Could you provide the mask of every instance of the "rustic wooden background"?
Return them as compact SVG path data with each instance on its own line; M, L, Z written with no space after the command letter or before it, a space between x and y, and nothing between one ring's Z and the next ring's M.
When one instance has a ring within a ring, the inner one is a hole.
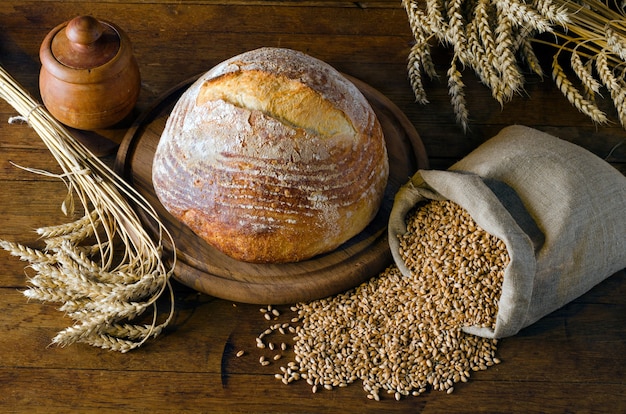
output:
M452 395L435 392L397 402L390 397L378 403L368 400L359 385L313 394L304 381L287 386L274 379L278 366L260 367L254 338L268 326L256 306L230 303L177 286L177 316L170 330L163 336L124 356L78 344L65 348L49 347L50 339L70 322L51 304L29 303L20 291L26 287L24 263L0 252L0 407L5 412L87 412L92 411L209 412L610 412L626 412L626 274L622 270L580 298L513 337L502 340L498 352L503 364L473 375L469 383L457 386ZM432 168L444 169L508 124L529 125L579 144L606 159L621 171L626 172L626 132L616 123L599 127L571 107L548 79L528 78L524 93L502 108L469 73L465 78L471 118L470 130L466 134L456 125L447 94L445 79L449 50L437 49L435 59L443 79L427 83L430 105L415 104L406 73L406 60L412 39L405 13L399 0L363 2L335 1L227 1L193 0L116 1L4 0L0 3L0 64L34 95L38 94L38 49L45 35L58 24L84 13L117 23L131 38L144 82L134 116L139 114L171 87L240 52L265 45L300 49L371 85L387 96L408 116L424 142ZM7 119L15 114L7 103L0 102L0 238L38 245L33 229L66 221L59 209L66 192L62 182L22 171L9 163L56 171L55 162L28 125L7 125ZM122 139L124 128L105 131L113 139ZM249 351L247 357L235 358L238 349Z

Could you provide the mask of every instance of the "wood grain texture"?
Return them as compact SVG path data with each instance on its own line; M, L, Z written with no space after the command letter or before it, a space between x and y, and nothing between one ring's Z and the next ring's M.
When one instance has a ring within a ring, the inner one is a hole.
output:
M167 334L126 355L75 344L67 348L48 347L52 337L71 322L53 305L27 301L20 291L26 287L26 264L0 250L0 411L7 412L345 412L392 412L431 413L464 412L552 412L611 413L626 412L626 272L618 272L586 294L513 337L500 341L498 355L503 364L472 375L469 383L458 385L450 396L436 391L398 401L388 397L379 402L369 401L359 384L314 394L304 381L286 386L273 378L280 365L259 366L261 351L255 347L255 337L269 325L256 306L219 300L176 283L176 317ZM626 174L626 145L615 147L626 139L626 132L616 124L597 127L567 103L549 79L528 78L525 93L501 108L475 78L466 73L468 103L471 113L470 130L466 135L454 122L444 77L426 84L430 105L416 105L406 76L406 59L412 40L405 13L398 0L367 2L331 1L255 1L163 0L35 1L7 0L0 2L0 63L34 95L38 95L38 49L46 33L58 24L82 13L114 21L130 35L144 81L134 116L147 110L162 93L230 56L260 46L295 47L320 58L377 89L405 113L420 135L433 168L446 168L504 127L512 123L526 124L581 145L604 158L615 148L608 161ZM69 220L59 210L66 191L62 182L16 169L9 162L56 171L56 164L36 135L26 125L7 125L7 118L16 114L3 100L0 104L0 238L39 245L33 229ZM433 57L441 76L445 76L450 51L437 48ZM291 316L287 305L282 307L283 319ZM242 358L234 356L240 348L248 353ZM113 155L104 159L113 164Z

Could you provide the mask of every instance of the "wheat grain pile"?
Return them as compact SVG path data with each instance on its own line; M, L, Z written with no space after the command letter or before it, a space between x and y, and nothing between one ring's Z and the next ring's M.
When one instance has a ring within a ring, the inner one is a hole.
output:
M277 330L286 335L295 332L293 347L295 360L281 366L275 377L287 384L303 378L310 384L313 392L347 386L360 380L368 398L378 400L387 394L398 400L409 395L416 396L430 389L451 393L456 383L468 381L472 372L482 370L500 362L496 356L497 340L465 334L461 328L469 325L494 326L500 296L504 270L510 259L503 243L480 228L461 207L451 201L430 201L415 210L408 218L408 232L401 237L402 254L411 271L411 277L405 277L394 264L376 277L345 293L308 303L299 303L291 309L298 314L289 324L274 324L257 338L257 346L267 353L259 359L263 366L279 360L287 346L268 348L268 335ZM267 319L273 317L264 309Z

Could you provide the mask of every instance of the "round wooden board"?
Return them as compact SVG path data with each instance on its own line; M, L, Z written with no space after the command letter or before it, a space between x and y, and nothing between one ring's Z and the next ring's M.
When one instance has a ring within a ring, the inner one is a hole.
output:
M394 104L378 91L357 79L347 76L366 96L376 113L384 131L389 157L390 175L383 203L376 217L365 230L332 252L302 262L283 264L253 264L235 260L214 249L168 213L159 202L152 185L152 161L159 140L170 112L182 94L198 77L193 78L177 86L165 94L130 127L118 150L115 169L125 179L155 207L162 221L174 237L177 250L177 260L174 277L184 284L198 291L220 298L239 302L259 304L287 304L318 299L339 293L356 286L379 273L393 262L387 240L387 224L396 191L418 170L428 168L428 160L421 139L408 119ZM153 223L146 217L142 217L146 226L154 230Z

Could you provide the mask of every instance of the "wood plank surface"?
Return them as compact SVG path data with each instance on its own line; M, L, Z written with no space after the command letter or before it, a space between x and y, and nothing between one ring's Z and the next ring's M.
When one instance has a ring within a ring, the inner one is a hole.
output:
M255 338L269 326L257 306L217 299L176 284L176 315L166 334L125 355L77 344L64 348L49 345L53 336L72 322L52 305L27 300L23 294L30 271L24 263L0 250L0 412L312 412L408 412L415 413L494 412L617 413L626 411L626 273L623 269L571 303L558 310L513 337L501 340L498 347L499 365L473 374L469 382L457 385L451 395L435 391L397 401L386 394L380 402L369 400L359 383L313 394L304 380L286 386L274 378L281 364L294 356L289 348L281 360L263 368L258 361L263 351L255 347ZM278 1L160 0L38 1L6 0L0 2L0 64L36 97L38 93L39 45L53 27L82 13L118 23L130 36L142 75L142 88L134 117L148 108L165 91L237 53L261 46L294 47L322 59L382 92L410 119L424 143L432 168L446 168L507 125L519 123L532 126L587 148L626 174L626 133L617 123L598 127L568 104L549 79L528 78L524 95L501 107L472 75L465 75L471 120L468 134L455 123L444 79L450 51L437 48L434 58L442 79L425 84L431 104L416 105L407 77L406 60L413 39L400 0L364 2L334 1ZM59 210L67 189L55 178L29 173L10 164L58 172L57 164L28 125L6 123L15 112L4 101L0 101L0 238L40 246L34 228L69 221ZM285 304L279 321L288 321L293 315ZM118 138L125 130L107 131ZM103 157L112 166L115 155ZM240 350L247 351L243 358L234 356ZM614 114L608 103L603 103L610 115Z

